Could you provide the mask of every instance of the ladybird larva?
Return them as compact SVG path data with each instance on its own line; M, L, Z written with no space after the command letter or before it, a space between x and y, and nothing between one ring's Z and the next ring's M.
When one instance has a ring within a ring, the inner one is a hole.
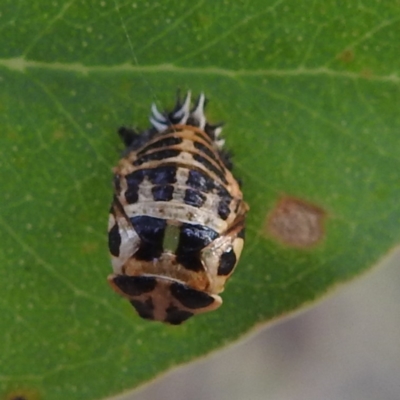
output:
M114 273L107 278L115 291L128 299L142 318L174 324L179 324L196 314L214 310L222 304L221 293L227 280L231 276L238 261L243 247L245 217L248 207L244 201L240 186L231 171L232 167L228 153L223 149L224 141L220 136L222 129L221 125L212 125L207 122L204 112L206 100L204 94L200 95L191 110L191 93L189 91L182 102L179 95L173 111L160 113L154 103L151 108L150 128L140 133L128 128L120 128L119 133L126 146L123 157L114 169L114 196L109 217L108 238Z

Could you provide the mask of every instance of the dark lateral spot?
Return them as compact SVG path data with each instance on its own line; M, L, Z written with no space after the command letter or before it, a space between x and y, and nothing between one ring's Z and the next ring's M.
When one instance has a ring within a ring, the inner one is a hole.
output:
M232 248L230 250L222 254L221 258L220 259L220 264L218 268L218 275L229 275L232 271L235 265L237 260L234 252Z
M139 149L151 140L157 133L157 129L149 129L141 133L139 133L132 129L131 128L121 127L118 132L121 138L127 147L126 152L135 151Z
M186 189L185 193L184 202L189 205L200 208L204 203L206 199L206 196L200 192L196 190L190 189Z
M196 170L190 170L186 185L194 189L200 190L206 193L211 192L214 188L215 187L213 179L212 179L204 172L203 172Z
M182 143L182 138L178 137L161 137L160 139L153 143L147 146L146 146L137 153L139 157L140 156L146 153L147 151L159 148L161 149L165 147L176 145Z
M197 161L202 164L205 168L211 171L225 184L227 184L227 181L224 172L221 168L217 167L207 159L204 157L198 154L193 154L193 159Z
M223 186L217 183L216 188L218 196L222 198L227 202L229 203L232 199L232 197L229 193L227 189Z
M136 300L132 300L129 302L133 305L140 317L147 319L153 320L154 318L154 307L151 297L144 302Z
M231 171L233 168L232 157L232 155L229 151L225 150L220 150L219 153L221 159L226 168ZM240 186L240 183L239 184Z
M125 194L125 198L128 204L133 204L137 202L138 200L138 189L139 189L137 185L130 185L126 191Z
M110 253L114 256L117 257L119 256L120 247L121 243L121 238L119 233L119 229L117 224L115 224L110 230L108 233L108 244Z
M225 220L229 217L231 210L230 212L229 203L224 199L223 199L219 202L218 209L218 215L219 215L221 219Z
M172 199L173 195L174 187L170 185L161 185L157 186L152 187L152 194L155 201L169 201Z
M173 325L178 325L185 321L189 318L193 316L194 314L188 311L178 309L178 308L174 306L171 306L165 310L167 315L164 321Z
M208 306L214 302L214 298L207 294L207 293L195 290L184 285L176 282L174 282L170 287L171 294L184 306L190 309L196 309L203 308Z
M118 129L118 133L123 142L126 146L131 146L138 137L139 135L136 131L130 128L124 127L122 127Z
M116 192L119 193L121 190L120 181L120 177L119 175L115 175L114 178L113 183L114 181L114 187Z
M245 239L245 227L244 227L238 232L237 237L240 238Z
M134 187L138 187L138 186L143 180L147 170L145 169L141 170L137 170L125 176L126 179L128 188L134 186Z
M289 197L283 197L278 202L268 217L266 223L266 229L268 234L289 246L305 248L315 245L323 239L324 235L324 222L326 214L324 210L313 204L297 198Z
M141 156L136 160L133 163L133 165L137 166L149 161L165 160L169 158L173 158L178 156L179 155L181 151L180 150L170 149L167 149L158 151L149 154L145 154Z
M151 292L155 288L156 284L156 279L152 277L146 276L136 276L118 275L113 278L114 284L123 292L128 295L134 297L139 296L144 293Z
M146 216L138 216L130 219L134 228L138 234L141 240L140 246L134 257L140 260L145 260L150 261L160 256L163 250L163 241L166 224L166 221L162 219Z

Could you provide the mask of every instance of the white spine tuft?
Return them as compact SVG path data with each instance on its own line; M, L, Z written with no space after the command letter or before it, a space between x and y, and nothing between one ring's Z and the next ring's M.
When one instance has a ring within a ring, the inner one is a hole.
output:
M220 135L222 131L222 127L219 127L215 129L214 132L215 138L219 138Z
M185 124L189 116L190 112L191 93L192 92L188 91L185 98L184 102L180 109L178 110L174 113L173 117L178 118L180 118L179 124Z
M157 107L155 103L153 103L151 107L152 117L160 122L164 122L166 123L167 121L164 115L158 111Z
M150 121L154 128L156 128L158 132L161 132L167 129L168 127L169 126L165 123L161 123L157 120L151 117L150 120Z
M215 141L216 146L220 149L222 149L225 143L225 140L224 139L220 139Z
M204 130L206 122L206 116L205 118L204 111L205 97L204 93L201 93L198 100L196 107L192 112L191 115L197 122L198 120L199 126L200 128Z
M163 114L159 112L155 103L153 103L151 107L151 111L152 113L150 117L150 121L152 125L156 128L158 132L162 132L168 128L168 122L166 118Z

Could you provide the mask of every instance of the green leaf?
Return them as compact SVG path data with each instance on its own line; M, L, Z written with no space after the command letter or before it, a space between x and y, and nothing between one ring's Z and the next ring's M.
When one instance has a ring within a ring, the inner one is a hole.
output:
M229 3L205 0L183 6L181 1L133 2L121 1L7 1L0 6L0 60L1 154L0 275L2 280L0 346L0 397L33 399L99 399L134 387L173 366L193 359L238 338L257 324L282 316L322 296L327 290L367 270L399 242L400 229L399 188L399 70L400 16L399 1L383 2L368 0L359 3L342 1L237 1ZM207 117L212 121L225 121L224 135L234 154L235 173L243 179L245 198L250 204L246 246L241 262L223 294L224 304L218 311L197 317L176 328L138 319L129 303L112 293L105 280L111 271L106 241L107 216L111 197L111 167L117 162L122 146L115 132L120 125L136 125L146 129L150 104L154 99L161 108L171 108L177 87L197 93L204 91L210 100Z

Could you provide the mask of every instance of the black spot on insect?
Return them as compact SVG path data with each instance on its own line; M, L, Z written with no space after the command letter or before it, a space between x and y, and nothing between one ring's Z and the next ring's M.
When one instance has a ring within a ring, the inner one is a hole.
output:
M115 175L113 181L115 190L118 194L121 190L120 181L120 177L119 175Z
M138 166L150 161L154 161L165 160L169 158L173 158L177 157L180 153L181 152L180 150L170 149L166 149L164 150L156 151L156 152L148 154L143 155L133 162L133 165Z
M194 135L195 137L200 138L207 141L208 143L213 144L213 140L211 138L208 134L206 135L202 134L204 133L200 133L196 131L195 130Z
M222 170L224 167L224 166L220 160L216 157L215 156L215 152L208 147L202 143L198 142L194 142L194 147L199 150L217 163Z
M164 184L172 184L176 182L176 174L177 168L174 166L160 166L155 168L151 168L139 169L127 175L126 174L126 179L128 187L129 188L133 187L137 188L142 183L144 179L148 179L151 183L155 185Z
M129 302L133 305L140 317L151 320L154 319L154 307L153 302L151 298L150 298L143 302L138 300L132 300Z
M139 189L140 188L136 185L130 185L127 189L125 193L125 199L128 204L133 204L137 202L139 197L138 193Z
M137 153L139 157L140 156L146 153L147 151L155 149L161 149L164 147L166 147L181 144L183 140L182 138L178 137L161 137L159 140L146 146Z
M116 223L110 230L108 233L108 244L110 252L113 256L118 257L119 255L119 251L121 243L121 237L119 231L118 225Z
M161 185L159 186L154 186L152 189L152 193L154 201L170 201L173 197L174 187L170 185Z
M146 175L147 170L145 169L139 169L125 176L128 187L132 185L138 186L143 180Z
M163 241L166 224L166 220L148 216L137 216L130 219L134 228L141 240L140 246L138 250L134 255L134 258L141 260L145 260L150 261L157 258L162 254L163 248Z
M193 169L194 170L190 170L186 184L187 185L194 189L200 190L206 193L210 192L214 189L215 185L213 179L211 178L204 172Z
M145 242L141 242L139 248L133 257L135 259L145 261L152 261L160 257L163 251L162 244L155 246L154 247L151 243Z
M158 131L152 128L151 128L146 131L139 133L134 130L135 129L124 127L118 128L118 133L123 142L127 147L124 153L127 153L133 150L137 150L151 140Z
M222 200L223 198L226 202L230 202L232 199L231 195L229 193L225 187L219 184L216 184L215 187L216 187L216 191L218 195Z
M226 150L220 150L219 153L221 159L227 169L231 171L233 168L232 157L232 153ZM239 184L240 187L241 185L241 184L239 180L237 180Z
M212 229L205 226L183 223L180 229L180 234L178 247L176 251L176 259L179 264L183 265L186 269L194 271L200 271L204 269L201 260L200 251L219 236L217 232Z
M165 322L169 323L173 325L178 325L185 321L189 318L193 316L193 313L192 313L188 311L182 310L174 306L171 306L166 309L166 314Z
M132 129L130 128L122 127L118 129L118 133L121 139L126 146L131 146L134 141L139 138L139 133Z
M148 177L152 184L156 185L161 184L172 184L176 182L176 176L177 168L174 166L170 166L166 165L168 166L162 166L155 168L145 170Z
M218 275L229 275L232 271L237 261L236 256L232 248L230 250L222 254L220 259L220 263L218 269Z
M198 154L193 154L193 159L197 161L203 165L206 169L213 172L224 184L228 183L226 179L224 171L214 165L214 164L204 157Z
M133 204L137 202L138 200L138 196L139 186L143 179L145 175L145 170L138 170L129 174L125 177L127 185L127 189L125 193L125 198L128 204Z
M207 294L207 293L190 288L188 286L175 282L170 286L171 294L184 306L190 309L196 309L203 308L208 306L214 302L214 298Z
M206 226L194 224L183 223L180 229L180 234L179 243L177 251L177 254L184 253L200 251L219 236L217 232L210 228Z
M185 192L184 200L185 204L186 204L199 208L203 205L206 199L206 196L200 192L196 190L190 189L186 189Z
M204 267L201 261L201 259L200 252L188 252L190 253L177 252L176 259L177 263L181 265L185 268L192 271L197 272L198 272L204 269Z
M223 199L219 202L218 207L218 215L219 215L221 219L225 220L229 217L231 210L230 212L229 203L224 199Z
M243 227L239 232L237 235L238 239L239 238L245 239L245 228Z
M135 297L145 293L151 292L155 288L156 284L156 279L152 277L146 276L133 276L121 275L117 275L112 278L113 283L124 293L129 296Z

